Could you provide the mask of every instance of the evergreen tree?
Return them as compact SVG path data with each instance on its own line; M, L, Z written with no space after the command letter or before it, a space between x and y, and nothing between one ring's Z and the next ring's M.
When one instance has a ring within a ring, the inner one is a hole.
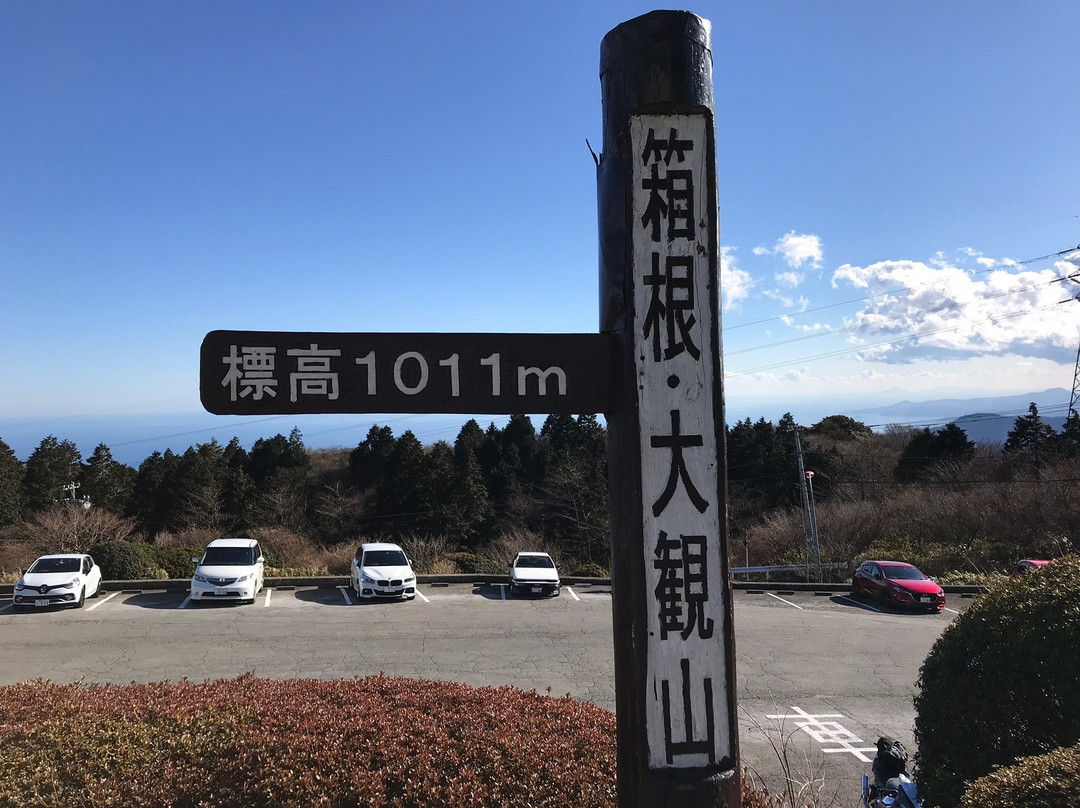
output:
M376 501L376 514L380 517L378 527L379 531L401 536L415 530L430 517L433 509L426 458L423 446L410 430L406 430L395 443L387 465L386 474L377 486Z
M77 482L80 476L81 466L81 455L73 442L65 440L60 441L54 436L50 435L44 438L28 459L25 469L24 484L25 497L31 510L40 511L49 509L59 500L66 498L64 487Z
M294 427L288 439L280 433L269 439L260 438L253 444L245 470L260 488L274 472L280 469L306 469L310 464L310 457L301 439L299 430Z
M1053 447L1060 456L1067 458L1073 458L1080 457L1080 416L1075 411L1071 411L1066 419L1061 432L1056 437L1053 443Z
M172 515L176 508L174 489L176 470L179 464L179 457L168 448L164 454L156 450L140 464L136 477L133 497L128 513L138 520L142 529L151 537L171 526Z
M103 508L116 515L123 515L127 510L134 492L134 486L137 474L134 469L115 460L106 444L102 443L97 446L85 465L81 468L80 485L80 493L95 506Z
M844 415L832 415L824 418L806 431L809 436L819 439L826 438L836 441L848 441L871 437L874 431L866 424Z
M249 456L247 452L241 444L238 438L234 436L228 443L223 452L223 460L230 469L244 469L249 461Z
M0 439L0 527L19 524L25 503L23 483L25 472L24 466L17 458L13 451L4 441Z
M470 454L475 458L477 457L484 440L484 433L475 419L469 419L461 428L454 442L455 457L461 462L463 454Z
M968 460L975 455L975 444L968 439L966 432L955 423L951 423L933 433L928 427L916 432L902 452L894 472L895 479L902 482L910 482L927 478L930 472L948 462Z
M365 438L350 454L349 465L351 475L358 489L362 491L373 488L385 477L396 442L391 427L373 425Z
M1020 456L1026 456L1036 459L1046 454L1050 450L1055 438L1055 431L1040 418L1036 404L1032 402L1029 407L1028 415L1019 417L1015 420L1013 429L1008 433L1006 441L1002 450L1005 455Z

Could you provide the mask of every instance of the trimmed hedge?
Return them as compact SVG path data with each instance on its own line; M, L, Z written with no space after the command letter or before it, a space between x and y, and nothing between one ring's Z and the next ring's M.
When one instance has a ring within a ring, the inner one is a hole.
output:
M0 805L42 805L194 808L409 806L416 808L528 805L543 808L610 806L615 802L615 718L592 704L505 687L483 688L382 676L345 681L263 680L250 675L201 684L59 685L41 681L0 688Z
M128 580L170 578L179 579L190 578L195 566L191 558L202 554L200 549L126 542L113 542L93 547L89 552L101 569L104 580Z
M1013 766L998 769L972 783L965 792L961 804L961 808L983 808L987 806L1036 806L1040 808L1075 808L1080 792L1080 746L1058 749L1044 755L1022 758Z
M939 637L921 668L916 699L917 778L928 808L958 805L966 785L990 773L997 766L1010 765L1022 757L1041 754L1080 742L1080 557L1072 556L1058 560L1034 573L1001 583L954 620Z

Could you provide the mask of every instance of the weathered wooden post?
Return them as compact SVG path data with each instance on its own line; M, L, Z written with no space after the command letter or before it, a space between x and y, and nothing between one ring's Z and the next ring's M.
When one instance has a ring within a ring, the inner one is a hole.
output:
M608 420L616 696L618 727L618 803L621 808L695 807L739 804L734 642L726 529L727 496L720 333L719 244L715 155L714 108L709 23L689 12L656 11L616 26L602 41L603 152L598 169L601 331L613 336L613 379Z

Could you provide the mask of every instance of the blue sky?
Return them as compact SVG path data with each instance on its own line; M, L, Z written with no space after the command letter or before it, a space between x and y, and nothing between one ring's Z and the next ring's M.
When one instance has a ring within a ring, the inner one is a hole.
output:
M585 141L602 143L599 41L614 26L653 7L623 2L516 4L354 3L11 2L0 3L0 276L1 416L8 428L64 435L64 418L103 419L150 413L197 414L199 343L209 330L589 332L597 330L596 171ZM1080 243L1080 113L1074 37L1080 26L1080 4L1073 1L887 3L703 2L691 9L713 23L727 401L732 413L778 398L843 411L859 403L1070 387L1080 333L1080 285L1053 281L1080 269L1076 254L1058 254Z

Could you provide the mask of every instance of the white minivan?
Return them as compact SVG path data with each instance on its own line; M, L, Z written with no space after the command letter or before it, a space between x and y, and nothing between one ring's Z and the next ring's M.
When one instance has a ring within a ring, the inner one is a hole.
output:
M212 541L206 548L201 558L192 558L197 565L191 581L191 600L201 600L238 601L252 603L263 588L264 572L264 558L259 544L256 540L237 538L226 538Z

